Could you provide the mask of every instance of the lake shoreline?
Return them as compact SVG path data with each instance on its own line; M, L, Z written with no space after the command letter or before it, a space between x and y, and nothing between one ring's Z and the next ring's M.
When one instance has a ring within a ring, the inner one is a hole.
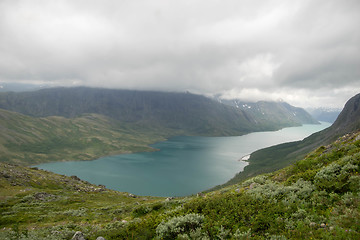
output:
M256 132L240 136L218 137L173 136L165 140L149 145L154 151L135 153L130 154L124 153L97 158L91 161L74 161L58 162L35 165L37 167L60 174L75 175L84 180L96 184L102 184L108 188L123 192L129 192L141 196L187 196L208 190L225 183L244 170L249 164L248 159L254 151L293 139L300 139L322 127L318 125L304 125L300 127L291 127L276 131Z

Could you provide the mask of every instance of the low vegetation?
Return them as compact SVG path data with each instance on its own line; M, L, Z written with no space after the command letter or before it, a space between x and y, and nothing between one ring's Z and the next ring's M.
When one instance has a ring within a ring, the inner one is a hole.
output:
M143 151L155 151L148 145L160 141L164 141L166 137L183 133L180 131L176 131L162 128L160 132L158 128L147 128L134 124L118 122L101 115L95 114L86 114L76 118L69 119L62 117L57 117L35 118L21 114L0 109L0 124L1 128L0 147L0 162L14 163L24 165L33 165L46 162L55 161L84 160L91 160L103 156L124 153L129 153Z
M92 185L75 177L67 177L40 170L0 163L0 192L1 200L0 239L70 239L77 231L81 231L87 239L95 239L99 236L109 239L360 239L360 133L346 134L331 144L320 147L292 165L272 173L263 174L212 192L181 198L167 198L141 197L109 190L101 186Z

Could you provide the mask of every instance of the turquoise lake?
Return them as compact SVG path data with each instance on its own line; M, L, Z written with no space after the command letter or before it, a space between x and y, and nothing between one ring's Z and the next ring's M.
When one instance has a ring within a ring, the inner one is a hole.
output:
M157 143L151 146L160 151L118 155L105 157L91 161L79 161L48 163L35 166L53 172L70 176L75 175L82 179L95 184L101 184L111 189L146 196L182 196L194 194L226 182L232 178L236 173L241 172L247 163L239 160L243 157L259 149L286 142L300 140L314 133L330 126L330 124L322 122L321 125L304 125L300 127L293 127L271 132L258 132L236 137L190 137L180 136L171 138L166 141Z

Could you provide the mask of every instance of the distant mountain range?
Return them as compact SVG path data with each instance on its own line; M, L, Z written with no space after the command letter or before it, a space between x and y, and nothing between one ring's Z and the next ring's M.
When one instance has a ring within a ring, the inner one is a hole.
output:
M203 96L186 93L178 93L103 89L78 87L76 88L53 88L27 92L0 93L0 108L35 117L60 116L72 118L91 113L100 114L122 122L135 123L147 126L163 127L178 130L184 130L186 134L201 135L239 135L255 131L274 130L290 126L295 126L307 123L318 123L303 109L296 108L284 103L280 106L273 107L273 103L262 102L254 110L241 109L223 104Z
M51 88L34 91L22 92L8 92L0 93L0 125L2 132L0 139L1 161L9 161L28 164L36 162L82 159L91 159L110 154L128 152L151 151L149 144L177 135L225 136L246 134L250 132L276 130L285 127L318 123L304 110L285 103L265 102L260 102L253 104L242 104L241 107L231 106L200 95L180 93L101 89L95 88L77 87L75 88Z
M336 108L326 108L320 107L322 108L306 108L306 111L312 115L316 120L320 121L333 123L336 120L342 109Z

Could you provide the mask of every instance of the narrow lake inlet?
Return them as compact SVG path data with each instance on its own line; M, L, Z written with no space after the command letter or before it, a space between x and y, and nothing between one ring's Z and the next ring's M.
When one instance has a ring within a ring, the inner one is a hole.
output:
M182 196L194 194L224 183L233 177L236 173L241 172L247 164L244 160L253 152L259 149L286 142L300 140L331 125L322 121L321 125L306 125L288 128L272 132L258 132L236 137L191 137L179 136L168 139L170 140L151 145L160 150L155 152L148 152L110 156L91 161L57 162L38 165L35 167L70 176L75 175L91 183L104 185L108 188L124 192L129 192L137 195L166 196Z

